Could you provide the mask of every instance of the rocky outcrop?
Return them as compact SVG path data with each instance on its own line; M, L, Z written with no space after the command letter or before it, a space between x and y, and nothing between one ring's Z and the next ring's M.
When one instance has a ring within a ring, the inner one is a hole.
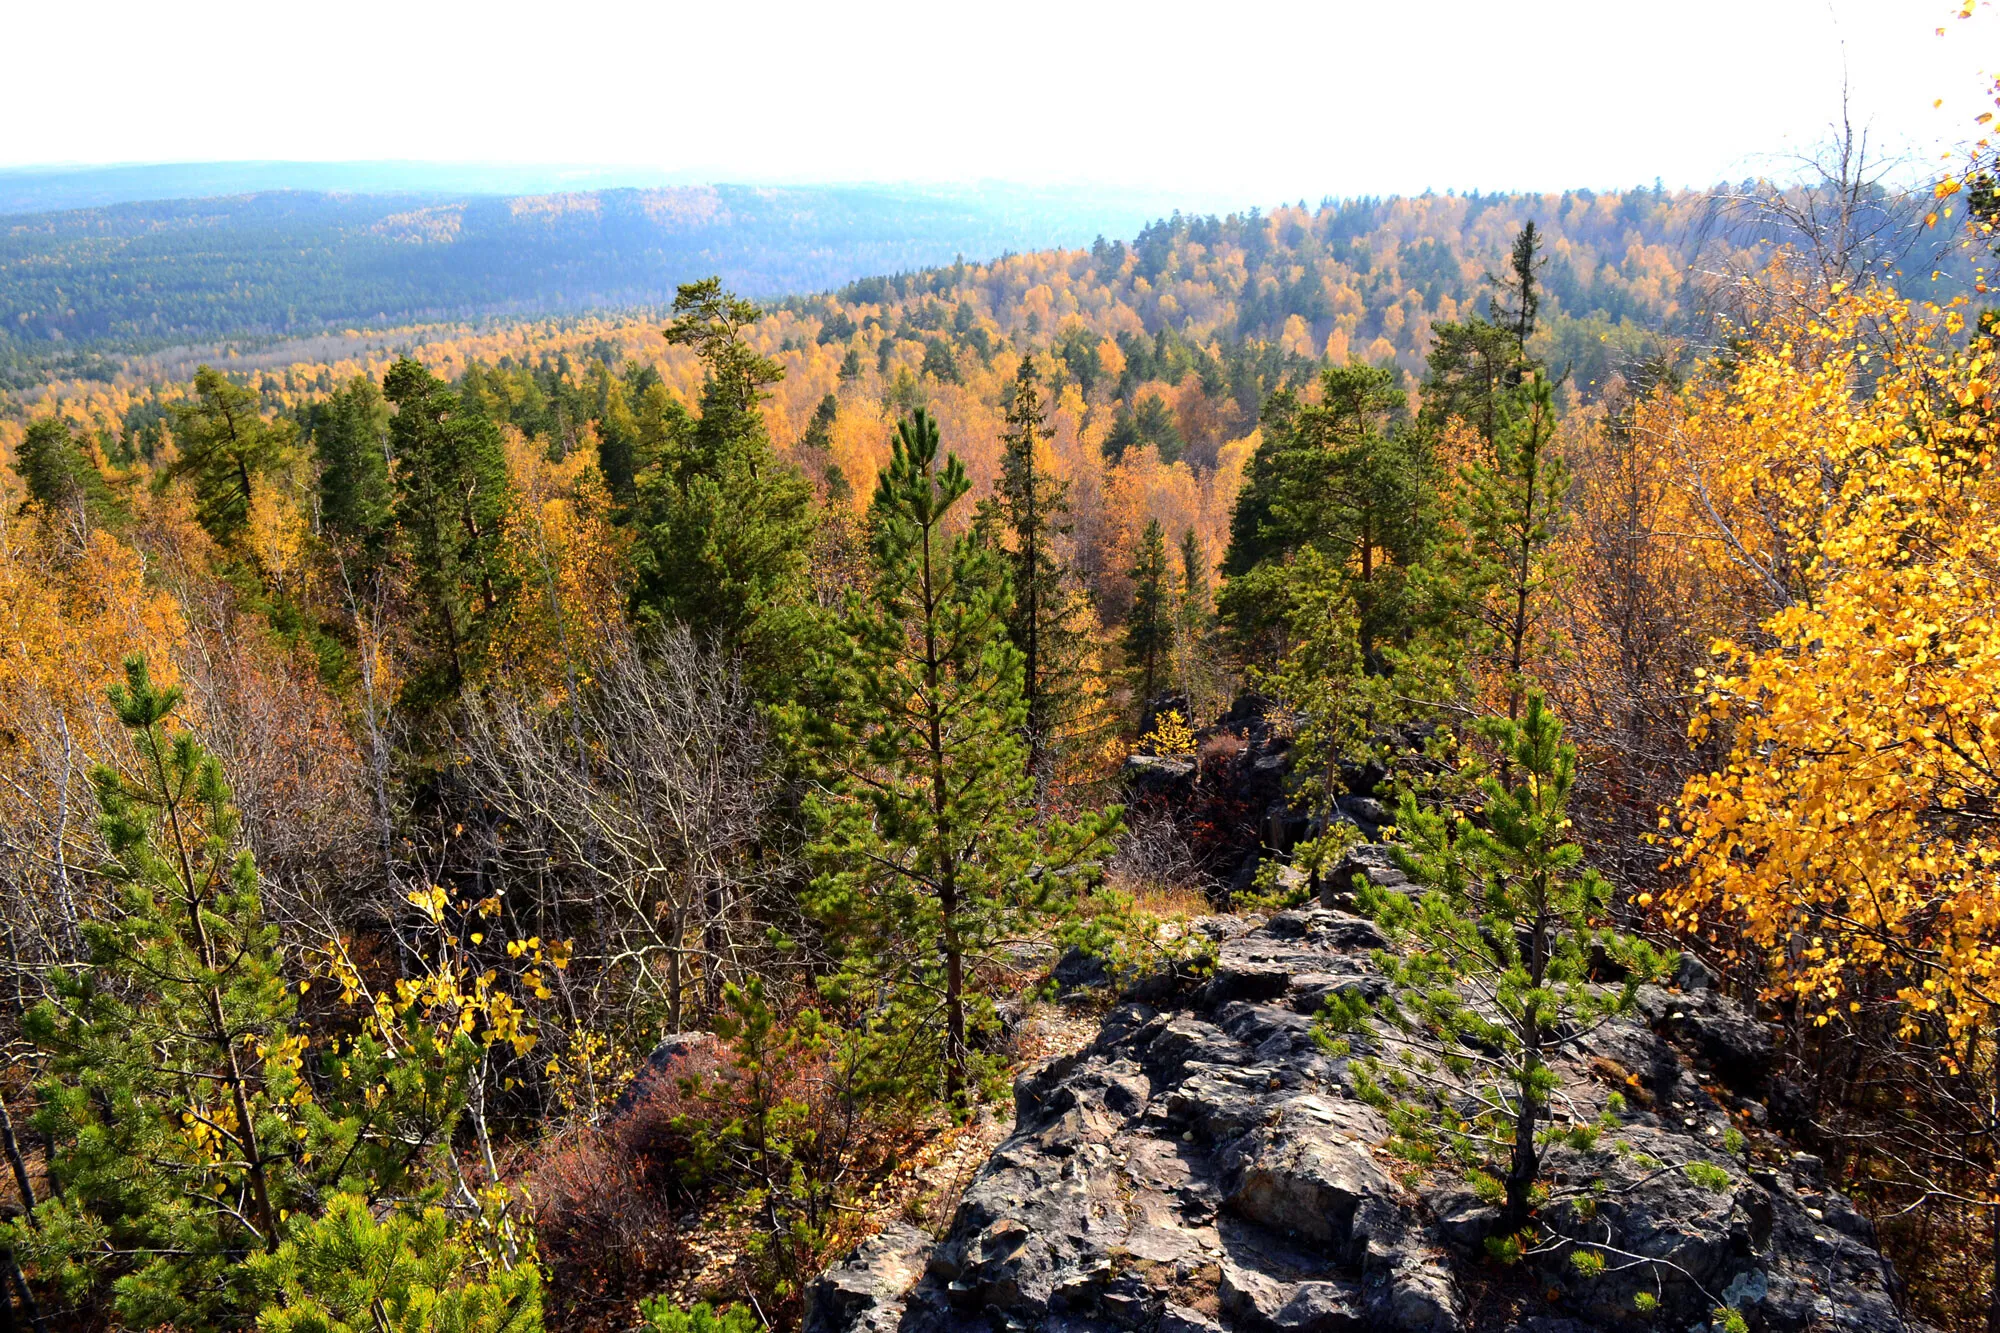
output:
M1900 1329L1893 1271L1874 1248L1870 1224L1826 1186L1812 1158L1743 1154L1733 1132L1757 1125L1760 1027L1710 988L1642 989L1639 1013L1599 1029L1564 1071L1560 1116L1588 1123L1622 1102L1619 1127L1588 1148L1560 1146L1549 1152L1550 1196L1540 1212L1549 1229L1606 1256L1603 1271L1589 1276L1570 1261L1578 1245L1556 1240L1521 1264L1501 1267L1484 1256L1498 1214L1447 1168L1419 1168L1384 1151L1391 1130L1381 1113L1356 1098L1347 1060L1314 1038L1312 1019L1332 993L1381 987L1368 953L1381 943L1371 922L1321 905L1268 918L1205 918L1200 926L1219 941L1215 968L1200 984L1115 1008L1092 1045L1017 1082L1015 1128L968 1189L948 1234L936 1241L901 1226L871 1241L812 1289L808 1327L814 1333L860 1330L1144 1330L1397 1330L1414 1333L1523 1328L1542 1333L1705 1327L1727 1305L1755 1330Z

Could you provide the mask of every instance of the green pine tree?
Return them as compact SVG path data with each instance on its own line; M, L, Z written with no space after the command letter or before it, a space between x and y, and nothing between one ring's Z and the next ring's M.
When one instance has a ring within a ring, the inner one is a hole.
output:
M249 1266L265 1290L256 1326L260 1333L541 1333L541 1271L533 1261L509 1263L471 1242L467 1229L436 1206L415 1214L394 1210L378 1220L365 1197L335 1194L321 1217L295 1228L274 1254L256 1256Z
M500 556L503 523L514 499L499 429L416 361L402 357L384 376L384 395L397 409L390 423L391 448L395 458L395 517L408 546L438 656L433 665L410 684L417 697L449 697L461 692L475 663L482 634L510 593Z
M755 306L723 291L718 278L680 287L667 341L692 347L707 367L699 415L668 434L640 487L632 608L640 621L680 622L746 660L767 682L797 670L808 622L809 558L816 520L811 486L796 469L775 456L758 406L783 369L750 347L744 331L759 316Z
M969 965L1007 935L1058 925L1087 863L1104 852L1118 812L1037 824L1021 734L1026 719L1020 656L1007 635L1007 580L988 544L953 534L953 512L971 485L960 462L941 453L937 424L922 410L901 423L870 511L875 585L871 599L852 601L845 624L846 647L832 663L831 706L791 720L822 772L810 809L816 831L810 853L822 869L811 894L812 907L842 956L841 972L828 991L868 1013L864 1039L886 1092L925 1092L959 1104L983 1073L970 1033L990 1017L990 1001Z
M84 924L88 964L58 979L55 995L27 1014L23 1030L43 1056L36 1125L49 1145L50 1196L4 1228L4 1239L57 1306L80 1310L109 1307L127 1327L243 1328L261 1301L249 1257L273 1254L339 1190L377 1198L423 1198L448 1141L475 1054L469 1037L446 1049L421 1024L397 1035L397 1059L372 1032L345 1043L321 1065L293 1024L295 991L279 971L277 931L262 918L259 872L240 842L238 818L216 760L172 720L180 693L154 685L143 660L132 659L111 703L135 743L131 776L101 766L92 774L111 862L101 869L116 895L107 913Z
M1529 694L1521 720L1490 719L1484 728L1512 772L1506 782L1487 776L1480 820L1423 808L1405 792L1395 824L1410 846L1397 857L1426 892L1421 901L1357 881L1359 908L1380 923L1393 948L1378 955L1392 989L1372 1010L1358 992L1331 1002L1321 1023L1331 1039L1348 1044L1380 1017L1392 1033L1396 1055L1357 1061L1358 1092L1389 1113L1400 1142L1420 1154L1449 1153L1470 1170L1499 1177L1509 1231L1527 1224L1539 1181L1557 1058L1583 1041L1601 1019L1630 1009L1638 986L1661 976L1666 962L1645 940L1599 925L1609 909L1610 888L1566 837L1577 756L1540 694ZM1623 983L1607 987L1593 978L1597 958L1607 959Z
M1125 628L1123 642L1127 667L1136 688L1143 722L1162 678L1162 670L1172 646L1173 620L1164 529L1156 518L1145 527L1130 575L1134 588L1132 605Z
M1404 423L1405 400L1392 369L1351 365L1323 371L1319 404L1305 404L1288 391L1275 395L1264 419L1265 436L1248 469L1245 488L1232 515L1232 541L1224 563L1233 580L1222 607L1236 637L1254 661L1261 645L1282 637L1291 612L1284 566L1309 548L1346 582L1361 665L1378 676L1388 670L1383 650L1407 635L1413 616L1411 573L1426 560L1437 525L1437 479L1427 436Z
M296 424L286 419L268 421L259 413L257 395L206 365L198 368L190 401L172 406L174 437L180 453L170 475L192 477L198 521L224 547L234 545L246 528L255 493L265 480L288 462L296 444Z

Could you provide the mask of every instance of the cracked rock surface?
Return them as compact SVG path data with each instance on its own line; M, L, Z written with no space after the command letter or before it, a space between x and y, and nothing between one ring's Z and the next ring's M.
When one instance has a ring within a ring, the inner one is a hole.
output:
M1355 1098L1346 1062L1314 1041L1311 1020L1332 993L1382 987L1368 954L1382 943L1371 922L1320 905L1268 918L1206 917L1198 925L1221 942L1215 972L1197 989L1116 1008L1091 1046L1017 1081L1015 1127L971 1184L943 1240L897 1225L821 1276L808 1295L807 1333L1051 1330L1448 1333L1483 1329L1570 1333L1593 1329L1703 1330L1719 1305L1738 1309L1753 1331L1908 1329L1893 1303L1897 1282L1866 1221L1825 1184L1812 1157L1756 1167L1724 1146L1731 1123L1752 1123L1765 1033L1748 1014L1688 977L1685 991L1643 987L1636 1014L1601 1028L1564 1068L1558 1119L1595 1120L1614 1091L1626 1100L1621 1127L1587 1151L1562 1146L1548 1153L1547 1228L1604 1252L1604 1272L1583 1276L1560 1240L1526 1262L1502 1270L1483 1256L1497 1216L1448 1168L1418 1173L1381 1150L1390 1130L1381 1113Z

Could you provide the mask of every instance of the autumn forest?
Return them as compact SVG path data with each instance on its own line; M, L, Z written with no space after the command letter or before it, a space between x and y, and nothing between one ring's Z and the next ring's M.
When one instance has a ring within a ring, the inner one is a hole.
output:
M1390 1131L1372 1149L1404 1191L1449 1177L1492 1217L1460 1275L1467 1330L1572 1314L1601 1273L1649 1274L1614 1326L1656 1328L1688 1271L1605 1230L1562 1231L1563 1162L1619 1152L1622 1125L1677 1114L1581 1042L1652 994L1723 993L1770 1051L1757 1101L1685 1161L1649 1164L1698 1185L1812 1155L1894 1265L1912 1327L2000 1328L2000 469L1999 334L1985 280L2000 245L2000 166L1985 141L1917 181L1866 172L1845 143L1800 179L1546 194L1438 192L1170 216L1081 247L1005 249L1013 222L980 215L992 252L931 264L957 203L895 229L896 197L665 190L378 208L367 196L261 196L0 219L0 1328L324 1331L835 1329L818 1276L893 1221L940 1238L1017 1114L1016 1078L1077 1058L1132 1005L1208 985L1231 920L1350 919L1377 941L1369 986L1329 989L1301 1027ZM1782 1328L1739 1286L1697 1298L1724 1333ZM1211 1323L1080 1322L1074 1328L1350 1328L1241 1316L1225 1296ZM1564 1089L1580 1069L1612 1090L1587 1117Z

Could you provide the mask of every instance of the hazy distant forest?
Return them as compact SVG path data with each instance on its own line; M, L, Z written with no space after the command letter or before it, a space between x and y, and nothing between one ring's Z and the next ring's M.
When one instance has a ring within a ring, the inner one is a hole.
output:
M1396 823L1439 889L1428 924L1525 993L1583 981L1495 940L1465 882L1539 884L1541 921L1569 922L1637 978L1692 950L1776 1026L1798 1132L1877 1222L1922 1317L1957 1330L1986 1324L2000 1255L2000 915L1993 910L2000 780L2000 482L1992 454L2000 338L1983 297L2000 210L1985 148L1955 177L1909 190L1853 175L1695 192L1433 195L1160 219L1129 238L905 271L757 306L708 273L759 254L759 294L825 285L746 203L661 287L652 242L580 253L576 239L646 220L644 196L399 211L271 197L214 206L268 220L268 250L215 248L191 210L149 204L0 221L0 608L1 1326L44 1329L744 1330L795 1327L809 1279L889 1213L942 1226L1016 1070L1053 1050L1022 1037L1057 957L1090 958L1119 978L1205 965L1194 916L1296 905L1356 834L1332 814L1357 763L1381 767ZM1242 812L1173 813L1120 788L1128 755L1190 760L1197 785L1232 762L1232 704L1286 731L1293 800L1317 819L1280 874L1233 887L1212 855ZM1465 1169L1534 1237L1534 1152L1409 1120L1397 1141L1413 1169ZM1442 1017L1466 1049L1514 1051L1532 1145L1541 1000L1496 1021ZM1330 1003L1321 1035L1344 1042L1362 1017ZM651 281L656 313L575 312L633 299ZM568 314L451 324L515 307Z

